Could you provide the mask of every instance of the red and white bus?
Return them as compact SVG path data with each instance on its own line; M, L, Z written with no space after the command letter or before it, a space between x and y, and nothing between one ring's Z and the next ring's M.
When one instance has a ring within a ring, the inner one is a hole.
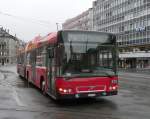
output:
M118 86L117 63L117 48L116 39L115 35L108 33L99 32L93 31L66 30L62 30L55 33L51 33L44 37L36 38L27 44L24 50L20 51L18 54L18 59L17 70L19 75L26 78L30 82L34 84L37 87L41 89L43 93L46 93L55 99L73 99L91 97L106 96L117 95L118 91Z

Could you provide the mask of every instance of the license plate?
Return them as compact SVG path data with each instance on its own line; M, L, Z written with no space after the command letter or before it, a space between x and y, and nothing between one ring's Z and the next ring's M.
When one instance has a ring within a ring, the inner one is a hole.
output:
M96 96L96 94L88 94L88 97L92 97Z

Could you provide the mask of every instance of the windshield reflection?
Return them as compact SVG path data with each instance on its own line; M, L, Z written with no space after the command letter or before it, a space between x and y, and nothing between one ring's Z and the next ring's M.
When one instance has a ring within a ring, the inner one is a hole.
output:
M72 43L68 44L69 43L65 44L66 50L71 52L66 52L69 54L66 54L65 61L66 62L63 68L63 74L66 76L75 76L79 74L85 76L108 76L115 75L114 71L113 70L113 47L107 46L100 46L97 44L88 44L80 43L82 44L76 43Z
M111 35L105 33L95 32L81 31L83 32L78 31L74 32L72 31L62 32L63 46L62 51L64 52L62 56L63 60L62 61L62 67L61 74L64 76L70 77L75 76L81 76L85 77L90 76L111 76L116 75L116 52L115 47L116 49L115 41L114 37Z

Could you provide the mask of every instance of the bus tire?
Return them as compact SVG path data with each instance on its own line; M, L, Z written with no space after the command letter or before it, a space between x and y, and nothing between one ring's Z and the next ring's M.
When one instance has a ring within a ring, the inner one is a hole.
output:
M27 81L27 85L29 88L29 82L30 84L29 79L29 72L27 70L27 73L25 74L27 74L25 78Z
M29 78L29 72L27 71L26 79L28 82Z

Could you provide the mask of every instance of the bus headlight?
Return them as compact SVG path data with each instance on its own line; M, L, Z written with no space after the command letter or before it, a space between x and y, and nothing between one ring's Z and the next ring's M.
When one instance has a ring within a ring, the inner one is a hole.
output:
M66 93L69 91L65 89L64 88L63 92Z
M118 89L114 86L111 88L114 90Z
M118 80L111 80L111 83L114 84L118 84Z
M59 92L63 94L68 94L73 92L71 88L65 89L67 88L62 89L64 88L59 88Z
M110 91L117 90L117 86L110 86L109 89Z
M64 90L61 88L59 88L59 91L62 92Z
M72 91L72 89L68 89L68 92L71 93Z

